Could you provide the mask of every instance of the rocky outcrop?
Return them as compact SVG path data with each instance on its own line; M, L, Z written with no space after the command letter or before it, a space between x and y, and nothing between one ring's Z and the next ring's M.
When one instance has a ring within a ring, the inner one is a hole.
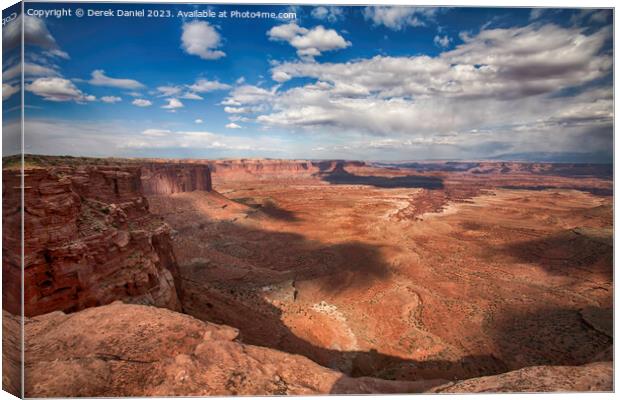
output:
M91 308L70 315L58 312L25 319L26 393L27 397L171 396L284 395L396 393L432 392L437 393L583 391L612 391L613 368L611 362L600 362L577 366L534 366L506 373L454 382L442 380L390 381L373 378L352 378L314 363L306 358L263 347L248 345L241 342L236 329L201 321L186 315L159 308L117 303ZM16 329L4 326L9 335L17 335L19 322L5 313L4 319Z
M143 191L144 195L165 195L184 192L199 191L212 191L210 170L208 165L200 164L158 163L152 163L142 166L141 171L141 176Z
M237 339L238 331L232 327L203 322L186 315L159 308L117 303L81 311L70 316L56 312L25 320L26 347L26 397L164 396L251 395L293 395L329 393L405 393L422 392L447 382L439 380L412 382L387 381L371 378L351 378L340 373L320 366L302 356L292 355L271 349L244 344Z
M21 231L22 225L21 202L21 175L19 169L3 167L2 180L3 180L2 191L2 280L3 289L2 293L3 309L10 310L16 314L21 314L21 251L22 241Z
M490 393L513 392L607 392L613 391L613 363L608 361L592 363L581 366L537 366L524 368L498 375L475 378L462 381L436 388L431 391L438 393L476 393L485 392Z
M237 180L241 181L248 180L261 180L276 179L283 180L299 178L305 178L335 171L337 169L347 168L347 170L353 170L366 166L365 162L336 160L317 161L299 160L255 159L242 159L238 160L225 160L209 161L208 163L215 179Z
M158 217L149 212L147 201L141 191L140 166L61 166L46 168L30 168L25 170L24 207L24 314L30 316L60 310L68 312L108 303L120 299L135 303L148 304L179 310L180 304L175 289L174 278L176 263L169 241L169 227ZM8 276L19 276L19 231L4 231L3 253L18 260L2 267ZM18 313L11 298L19 294L19 278L8 285L4 303L8 311ZM3 171L4 185L13 186L19 181L19 171ZM19 207L12 206L3 208L4 215L10 219L19 218Z
M23 364L21 359L22 353L21 326L21 317L7 312L3 312L2 319L2 390L10 393L17 397L22 397L22 372L21 368Z

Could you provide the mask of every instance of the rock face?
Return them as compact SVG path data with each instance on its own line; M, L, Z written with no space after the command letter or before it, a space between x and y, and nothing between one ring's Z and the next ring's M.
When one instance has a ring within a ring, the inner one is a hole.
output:
M25 393L26 397L172 396L285 395L395 393L530 392L563 391L612 391L612 362L601 362L577 366L543 366L529 367L503 374L452 382L443 380L391 381L372 378L352 378L318 365L304 357L262 347L243 344L238 338L239 332L231 327L203 322L186 315L159 308L116 302L105 306L90 308L71 315L58 312L25 319L26 382ZM18 321L5 313L4 318L7 335L18 335Z
M212 191L210 170L208 165L194 164L151 163L144 165L141 169L141 176L143 191L144 195L165 195L184 192L199 191Z
M23 365L21 358L22 343L21 336L21 317L11 314L7 312L3 312L2 321L2 390L6 391L17 397L22 397L21 365Z
M64 166L25 169L24 260L25 315L31 316L58 310L69 312L108 303L120 299L136 303L149 304L180 310L180 305L175 289L174 278L177 268L176 261L169 244L169 227L150 212L141 188L140 167L132 166ZM4 231L4 254L12 254L17 261L3 265L5 276L19 276L19 232ZM19 294L19 278L6 285L4 305L9 312L18 313L13 297ZM4 171L4 185L14 186L20 171ZM3 208L5 218L13 219L19 217L19 207L12 206Z
M431 391L439 393L472 393L487 392L491 393L510 392L598 392L608 392L613 390L613 362L597 362L578 366L538 366L525 368L498 375L470 379L436 388Z
M439 380L414 382L385 381L371 378L349 378L338 372L322 367L303 357L261 347L244 344L236 340L239 331L230 327L203 322L188 316L160 308L117 303L91 308L68 316L59 311L25 320L26 344L26 384L25 393L27 397L171 396L240 395L272 395L334 393L403 393L422 392L447 382Z
M2 261L3 309L10 310L14 313L20 315L21 313L21 286L19 283L21 280L21 237L22 220L21 211L21 176L18 170L8 169L3 169L2 177L3 181L2 206L3 223L2 230Z
M208 163L212 171L214 180L228 180L230 179L242 181L251 180L266 180L271 179L288 180L298 178L307 178L347 167L350 171L366 166L365 162L334 160L319 161L297 160L282 160L242 159L240 160L227 160L209 161Z

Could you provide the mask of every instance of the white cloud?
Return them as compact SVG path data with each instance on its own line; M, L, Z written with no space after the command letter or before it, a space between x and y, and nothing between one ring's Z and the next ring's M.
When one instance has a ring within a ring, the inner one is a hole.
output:
M606 9L608 10L602 10L594 11L590 16L590 21L596 23L604 23L610 18L612 14L610 9Z
M112 78L105 75L105 71L101 70L94 70L91 75L93 77L89 81L90 85L100 86L113 87L125 89L139 89L145 86L141 83L133 79L117 78Z
M321 20L326 20L331 23L333 23L344 17L344 13L342 7L332 6L320 6L313 9L311 13L312 17Z
M257 86L249 85L243 85L236 88L229 93L229 96L220 104L227 106L239 106L243 104L255 105L258 104L263 103L273 98L277 89L277 86L269 90Z
M88 101L93 101L97 99L94 96L85 94L81 91L69 80L57 77L39 78L30 83L25 86L26 90L44 98L46 100L59 102L70 101L75 101L80 103Z
M275 139L267 137L248 138L239 136L223 135L206 131L176 131L161 130L164 135L156 137L150 137L146 140L138 137L127 140L122 145L127 149L137 150L158 149L169 149L174 148L198 150L244 151L242 152L263 151L277 151L276 146L278 143ZM153 129L152 131L156 132L159 130Z
M175 109L184 107L184 104L179 100L175 98L171 98L166 100L169 102L165 105L160 108L169 109Z
M26 78L31 77L48 77L59 76L58 71L54 68L29 62L25 62L23 65L24 69L24 75ZM22 64L18 63L6 69L2 74L2 80L7 81L21 77L21 65Z
M105 103L116 103L122 101L122 98L117 96L103 96L102 98L101 96L101 101Z
M136 99L132 101L132 104L139 107L148 107L152 105L152 102L148 100L144 99Z
M164 97L169 97L178 95L183 91L182 87L178 86L159 86L158 88L157 86L157 91Z
M205 21L199 21L194 21L183 23L183 31L181 39L183 49L189 54L198 56L203 59L208 60L214 60L225 56L224 52L216 49L221 46L221 39L219 34L215 28Z
M533 8L530 13L530 18L529 16L530 21L532 21L538 19L543 15L546 10L545 8Z
M233 132L229 132L225 135L203 131L173 131L155 126L145 132L144 127L135 126L131 121L118 122L102 122L91 120L82 122L57 118L48 120L27 118L25 128L28 133L28 139L25 150L29 153L59 155L92 156L105 157L109 156L124 157L159 157L173 154L180 158L185 156L190 152L195 157L207 157L217 154L240 157L246 154L256 154L260 151L277 152L281 144L280 140L269 136L235 136ZM19 121L3 125L3 131L20 132ZM147 133L162 134L159 136L152 136Z
M203 100L203 97L195 93L191 92L187 92L178 97L182 99L193 100Z
M570 20L574 24L578 25L589 24L598 24L605 23L609 19L611 19L612 13L612 9L602 9L598 10L594 9L581 9L574 13Z
M145 136L157 137L161 137L169 135L171 132L170 130L162 129L147 129L141 132L141 134Z
M33 45L46 50L48 55L63 58L69 58L68 54L60 49L55 39L49 31L43 19L26 15L24 18L24 41L26 44ZM20 45L21 41L21 32L22 26L21 16L3 26L2 33L2 37L3 47L5 51L12 49Z
M206 79L198 79L195 83L189 86L189 89L195 92L202 93L214 91L219 90L225 90L230 88L231 86L227 84L222 83L216 80L214 81L210 81Z
M240 129L243 128L239 125L235 123L232 122L224 126L228 129Z
M449 46L452 40L451 38L446 35L442 37L443 36L436 35L433 40L434 44L438 46L444 48Z
M292 46L297 49L298 56L307 59L312 59L315 57L320 56L322 52L345 48L351 46L351 43L338 34L334 29L326 29L320 25L311 29L307 29L299 26L294 22L291 23L272 27L267 33L270 40L279 41L286 41Z
M342 63L286 63L274 66L271 77L280 82L297 77L310 77L334 86L353 85L366 88L369 94L382 98L397 97L447 97L508 99L552 92L599 78L609 73L612 65L611 55L598 53L606 40L610 39L611 31L605 28L587 35L579 28L564 28L551 24L543 26L535 25L518 28L485 30L473 37L465 37L465 42L454 49L436 56L388 57L381 56Z
M277 71L273 71L272 78L274 81L279 82L285 82L291 79L293 77L284 71L280 70L275 70Z
M17 93L21 90L20 89L19 85L12 85L4 83L2 85L2 101L6 100L11 97L16 93Z
M418 27L427 25L428 21L433 21L438 11L438 8L422 7L392 6L368 6L363 11L364 18L373 22L375 26L383 25L390 29L397 31L401 30L408 26Z
M202 124L203 122L203 120L201 119L197 119L193 122L197 124Z
M160 86L156 88L160 97L177 97L182 99L195 100L204 100L201 96L193 92L189 91L185 91L184 86ZM196 85L192 85L193 88Z
M45 51L45 54L49 56L54 57L62 58L67 60L71 58L70 57L66 52L59 49L53 49Z
M474 154L487 156L499 152L536 149L544 142L545 151L581 151L579 147L605 151L602 143L609 145L613 119L611 91L586 86L609 75L613 66L611 55L603 50L605 42L611 40L611 29L592 30L537 23L529 26L503 29L486 29L475 35L464 35L463 43L436 56L387 57L382 56L339 63L302 62L274 63L271 72L275 81L284 82L300 77L304 86L277 85L270 89L247 85L234 88L222 104L234 123L248 116L265 128L274 127L293 132L301 130L322 138L326 154L353 157L357 151L368 156L364 149L380 152L390 150L402 156L405 150L424 156L459 156ZM581 95L563 95L569 87L581 91ZM291 33L285 30L276 33L282 38ZM336 136L340 139L332 146L326 145ZM595 137L590 145L586 139L589 134ZM343 143L347 143L349 154L344 150Z
M237 114L231 114L233 115L229 115L228 118L231 122L250 122L251 120L250 118Z
M243 107L244 108L238 107L230 107L228 106L223 108L226 113L235 114L249 113L252 112L252 109Z

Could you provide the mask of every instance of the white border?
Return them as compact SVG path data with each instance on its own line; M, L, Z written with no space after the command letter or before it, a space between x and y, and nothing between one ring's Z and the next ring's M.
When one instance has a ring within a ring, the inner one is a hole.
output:
M422 6L450 6L473 7L546 7L569 8L615 8L614 0L544 0L534 1L530 0L519 2L512 0L478 0L474 1L460 0L425 0L421 1L385 0L366 1L344 0L332 1L328 0L302 1L273 0L265 1L255 0L233 1L194 1L172 0L142 0L124 1L120 0L92 1L84 0L62 1L28 0L29 3L43 2L48 3L91 3L96 2L119 3L156 3L231 4L267 4L298 5L401 5ZM474 394L452 395L414 395L416 399L436 399L440 396L451 398L455 396L463 396L467 399L481 398L490 400L499 399L508 399L515 400L537 398L546 399L581 399L585 398L602 399L614 398L616 394L596 393L573 393L567 394L553 393L551 394ZM619 258L620 251L618 246L619 240L614 231L614 261ZM382 395L383 399L387 396L391 399L410 399L411 395ZM614 382L617 382L620 375L615 367L615 360L618 353L614 350ZM615 58L615 40L617 33L616 15L614 9L614 60ZM0 400L16 398L6 392L1 391ZM614 140L614 160L615 162L615 154L620 154L620 144ZM614 162L614 188L620 167ZM320 399L325 396L297 396L296 399ZM614 195L614 228L616 223L615 212L618 205L618 200ZM18 2L16 1L5 2L4 9ZM337 396L343 399L354 399L360 396ZM614 61L614 79L618 71L617 65ZM616 331L618 321L614 318L614 331ZM617 115L616 103L614 101L614 115ZM614 290L614 305L616 304L617 294ZM614 80L614 100L616 95L615 78ZM231 397L209 397L213 399L229 398ZM147 399L165 399L160 397L151 397ZM257 397L245 397L254 399L265 398L256 396ZM615 140L615 117L614 119L614 138ZM2 121L2 117L0 112L0 128ZM372 395L365 398L373 398L376 396ZM0 180L0 191L3 186ZM615 266L614 262L614 280L615 281ZM0 43L0 54L2 48Z

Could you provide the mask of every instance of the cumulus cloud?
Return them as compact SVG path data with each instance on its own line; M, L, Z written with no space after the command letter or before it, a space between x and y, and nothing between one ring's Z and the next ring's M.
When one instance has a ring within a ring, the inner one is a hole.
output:
M195 93L191 92L187 92L178 97L182 99L193 100L203 100L203 97Z
M178 95L182 92L183 88L179 86L158 86L157 89L161 96L166 97L174 96Z
M252 108L246 107L232 107L228 106L223 108L226 113L235 114L239 114L250 113L252 112Z
M613 124L613 104L610 90L595 85L601 78L608 77L612 68L611 54L604 50L604 44L612 39L609 27L595 30L536 23L530 26L498 29L484 29L475 35L463 35L463 43L434 57L424 55L405 57L378 56L339 63L291 62L272 65L272 78L280 84L299 77L304 85L276 85L270 89L249 85L235 87L221 104L231 117L251 119L264 126L311 132L316 135L338 132L338 137L347 138L349 157L355 149L373 149L378 152L390 149L408 149L414 152L424 148L446 156L478 154L483 150L491 152L521 151L538 147L537 142L545 141L546 151L561 149L575 151L574 143L585 143L589 131L603 138L585 147L605 150L602 142L609 146ZM345 151L340 145L322 146L332 156ZM290 26L275 33L283 37L289 35ZM581 94L563 95L569 87Z
M438 46L444 48L449 46L452 40L451 38L446 35L444 36L435 35L433 42Z
M415 27L426 26L429 21L433 21L439 10L438 8L420 7L394 6L370 6L363 9L363 15L366 20L372 21L375 26L382 25L390 29L397 31L401 30L409 26Z
M248 117L236 114L231 114L233 115L229 115L228 118L231 122L248 122L252 120Z
M344 11L341 7L333 6L320 6L315 8L311 11L311 15L316 19L323 20L333 23L343 18L344 16Z
M122 98L117 96L103 96L102 98L101 96L101 101L105 103L109 103L111 104L116 103L122 101Z
M267 102L275 96L277 90L277 86L269 90L253 85L242 85L232 90L229 95L221 104L227 106L239 106L243 104L250 105L254 105Z
M152 105L152 102L146 99L143 99L139 98L132 101L132 104L139 107L148 107Z
M169 109L171 109L170 110L184 107L184 104L179 100L175 98L171 98L166 100L169 102L165 105L160 108Z
M298 56L307 59L312 59L315 57L320 56L322 52L341 49L351 46L351 42L346 40L333 29L327 29L320 25L310 29L301 27L295 22L272 27L267 33L270 40L287 42L292 46L297 49Z
M113 78L106 76L104 70L94 70L91 74L92 78L88 81L91 85L98 86L112 87L126 89L139 89L144 88L144 85L136 80L123 78Z
M202 93L220 90L225 90L230 88L231 86L227 84L222 83L216 80L212 81L205 79L198 79L195 83L189 86L189 89L195 92Z
M43 19L25 15L24 18L24 43L36 46L47 51L48 55L68 59L68 54L60 49L55 39L49 31ZM3 27L2 32L3 49L6 51L19 46L21 42L21 31L22 27L21 20L22 16L20 16Z
M205 21L196 21L187 22L183 24L183 32L181 38L181 44L184 51L191 55L195 55L206 60L213 60L221 58L225 56L224 52L218 49L221 45L221 39L220 35L215 28Z
M160 97L176 97L181 99L194 100L203 100L203 97L192 91L188 91L185 89L189 86L182 86L176 85L174 86L161 86L157 87L157 91ZM193 91L192 87L194 88L198 87L196 85L192 85L188 87ZM228 88L229 86L224 87Z
M53 78L62 76L54 62L56 58L69 59L68 54L60 49L55 39L49 31L44 21L45 20L25 15L23 19L24 39L25 44L39 49L31 49L26 54L26 60L21 63L17 60L8 59L3 63L8 67L2 71L3 87L3 100L12 97L19 86L17 83L21 77L23 65L24 77L28 80L41 77L48 78ZM3 49L7 51L21 45L22 15L4 25L2 31ZM74 100L80 102L90 101L95 97L81 94L77 88L73 87L73 97L65 101ZM41 85L52 85L51 81L40 81L32 89L43 93L44 89ZM62 101L60 96L42 96L48 100ZM69 89L65 86L64 91Z
M26 90L44 98L46 100L59 102L72 101L81 103L89 101L93 101L97 100L94 96L85 94L80 90L69 80L57 77L49 77L45 78L38 78L31 83L24 86Z
M602 24L611 19L612 13L612 9L603 9L599 10L593 9L580 9L571 17L570 21L574 24L579 25L585 23Z
M4 83L2 85L2 101L6 100L11 97L16 93L17 93L21 90L20 89L19 85L12 85Z
M228 129L240 129L243 128L239 125L235 123L232 122L224 126Z
M48 66L41 65L34 63L30 62L26 62L23 64L24 70L24 75L26 78L33 77L51 77L60 75L56 68ZM2 76L3 81L9 81L21 77L21 63L17 63L3 71Z
M203 120L201 119L197 119L193 122L197 124L202 124L203 122Z
M600 52L605 41L610 39L611 30L604 28L588 35L580 28L564 28L551 24L542 26L534 25L518 28L482 30L477 36L463 38L465 42L454 49L436 56L390 57L381 56L342 63L286 63L275 66L272 70L272 78L280 83L295 77L310 77L334 86L353 85L366 88L372 95L383 98L396 97L447 97L508 99L552 92L605 76L611 70L612 62L611 56Z

